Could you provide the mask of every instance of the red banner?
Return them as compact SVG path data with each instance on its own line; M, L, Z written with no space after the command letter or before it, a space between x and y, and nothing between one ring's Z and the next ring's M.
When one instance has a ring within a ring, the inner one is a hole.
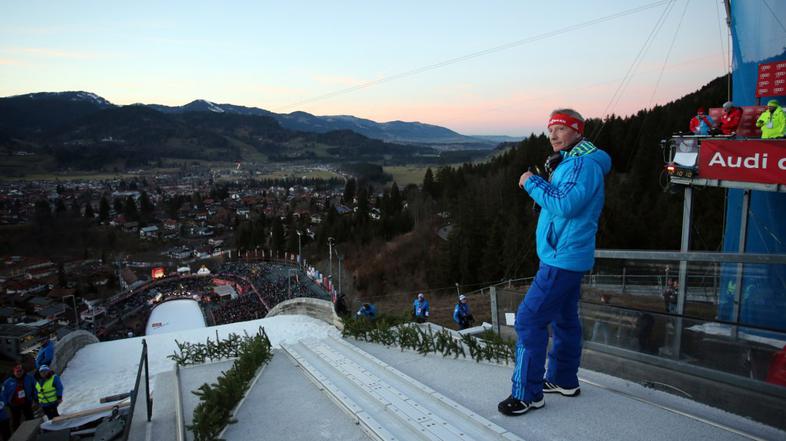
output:
M711 140L701 141L699 153L698 171L700 178L752 182L770 184L786 184L786 140Z
M781 96L786 95L786 61L780 61L776 62L759 64L756 97L760 97Z

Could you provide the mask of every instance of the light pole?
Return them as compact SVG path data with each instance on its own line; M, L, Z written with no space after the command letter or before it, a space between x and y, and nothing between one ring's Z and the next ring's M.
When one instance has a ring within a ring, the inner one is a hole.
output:
M297 261L298 259L298 264L300 267L302 257L301 246L301 239L302 233L298 230L296 231L298 238L298 254Z
M342 257L337 251L336 255L338 260L338 273L339 271L338 278L338 290L339 296L340 296L342 292L341 286L341 274L342 272L341 267Z
M332 260L333 250L334 238L332 237L328 237L329 251L329 275L331 279L333 274L332 271Z

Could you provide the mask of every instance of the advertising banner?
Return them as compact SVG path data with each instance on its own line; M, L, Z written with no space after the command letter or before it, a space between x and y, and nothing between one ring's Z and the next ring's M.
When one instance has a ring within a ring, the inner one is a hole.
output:
M698 166L700 178L752 182L770 184L786 184L786 140L703 140L700 145Z
M786 61L776 61L778 62L764 63L760 64L758 70L758 75L756 93L756 97L761 97L782 96L786 95Z

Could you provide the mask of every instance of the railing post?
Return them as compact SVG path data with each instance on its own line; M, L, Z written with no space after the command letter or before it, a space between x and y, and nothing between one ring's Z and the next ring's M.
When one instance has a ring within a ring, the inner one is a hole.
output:
M751 192L750 190L744 190L743 194L738 245L738 253L742 254L745 253L747 238L747 229ZM740 323L740 315L742 299L742 290L744 267L744 263L738 262L736 270L733 312L732 321L736 323ZM734 326L732 335L736 338L738 330L738 326Z
M491 286L489 289L490 302L492 325L494 330L499 336L500 332L500 326L498 312L497 292L495 286Z
M626 281L626 267L623 266L622 271L622 284L621 291L623 295L625 293Z
M150 396L149 379L148 356L147 345L145 339L143 339L143 360L145 372L146 403L147 409L147 421L150 423L152 415L152 401Z

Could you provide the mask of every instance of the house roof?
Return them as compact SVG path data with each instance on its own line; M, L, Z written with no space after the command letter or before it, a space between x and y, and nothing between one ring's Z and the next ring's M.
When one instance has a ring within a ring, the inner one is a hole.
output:
M0 324L0 336L5 337L19 337L27 335L35 332L35 329L32 328L25 325L20 325Z
M46 306L52 303L53 301L52 299L45 297L36 296L31 298L26 302L33 305L43 306Z

